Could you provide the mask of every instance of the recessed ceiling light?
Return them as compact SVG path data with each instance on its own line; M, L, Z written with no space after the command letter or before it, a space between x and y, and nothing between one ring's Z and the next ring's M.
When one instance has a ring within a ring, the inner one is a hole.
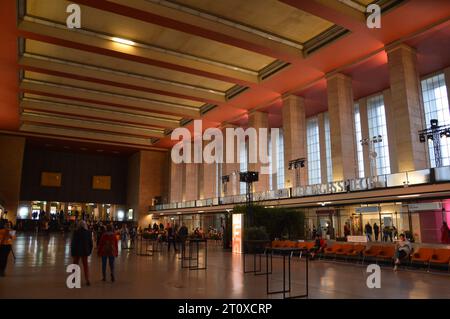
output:
M136 43L130 40L125 39L117 37L112 37L112 41L122 44L133 46Z

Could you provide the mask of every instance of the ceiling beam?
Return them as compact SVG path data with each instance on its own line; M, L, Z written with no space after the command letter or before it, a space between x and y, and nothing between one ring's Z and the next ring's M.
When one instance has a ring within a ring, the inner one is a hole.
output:
M40 94L38 92L51 95L56 95L77 100L78 99L88 100L95 103L96 101L118 106L123 106L124 110L128 108L134 108L151 112L176 115L181 117L196 118L200 118L200 112L196 107L183 106L166 102L131 97L100 91L96 91L68 86L60 85L45 82L28 80L24 79L20 84L19 88L23 91Z
M74 2L102 10L111 12L179 31L222 43L289 62L293 62L302 58L302 44L298 43L289 44L291 41L248 26L235 27L239 23L227 20L227 24L218 22L218 18L214 21L201 16L188 13L174 7L170 7L148 1L134 0L112 0L108 1L100 0L75 0Z
M31 18L25 17L26 20L20 21L18 25L19 33L23 37L64 46L72 48L121 58L127 60L139 62L205 77L243 85L250 85L258 83L258 75L256 71L244 70L234 66L212 61L205 61L204 59L188 58L181 55L169 54L166 52L154 50L148 47L126 45L115 42L107 36L101 34L97 34L79 29L69 29L64 26Z
M90 119L97 120L111 121L119 123L125 123L135 125L139 125L151 127L170 128L175 128L180 126L179 121L140 115L121 111L113 111L105 109L59 103L56 103L25 98L20 101L20 108L23 110L29 110L56 114L73 116Z
M95 131L117 133L126 136L130 136L146 138L155 137L160 138L164 137L164 132L160 130L122 124L109 121L99 121L82 119L72 116L64 116L52 114L38 113L30 112L26 111L21 114L21 121L27 123L37 123L50 125L60 127L76 128L91 131Z
M72 77L79 80L90 81L98 81L103 84L122 87L137 90L144 90L152 93L180 98L211 103L226 102L225 92L221 92L167 81L163 81L145 76L125 73L125 72L90 66L56 59L43 57L25 53L19 60L19 65L30 70L39 70L39 72L51 71L50 74L58 74L59 76Z
M360 29L365 26L366 18L364 13L341 2L336 0L308 0L304 1L292 0L277 0L282 2L298 9L309 13L334 23L347 29L353 31Z
M62 128L52 127L48 126L31 124L23 123L20 128L20 131L24 132L40 134L54 136L59 138L64 137L82 141L88 140L100 142L106 142L118 144L125 144L139 146L147 146L147 147L152 145L150 139L146 138L130 137L117 134L111 134L95 132L90 132L82 130Z

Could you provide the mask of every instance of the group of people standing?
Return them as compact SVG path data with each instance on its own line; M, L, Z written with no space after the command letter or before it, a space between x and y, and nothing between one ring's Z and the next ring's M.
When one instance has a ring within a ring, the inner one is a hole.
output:
M380 240L386 242L388 241L392 242L397 239L398 235L398 231L396 227L394 226L384 226L383 229L376 223L375 222L372 228L372 226L368 221L365 226L364 231L366 235L369 242L372 241L372 235L374 235L374 240L377 241L380 237ZM380 234L380 231L382 231L382 234Z
M136 236L136 227L131 227L130 231L125 223L120 230L121 231L116 230L113 224L109 223L105 225L101 224L95 225L92 230L88 226L85 220L81 220L77 225L72 237L71 248L71 255L73 259L73 263L78 265L81 260L85 276L86 284L88 287L90 284L90 280L88 258L92 253L94 246L93 236L95 238L97 250L97 255L101 257L102 265L102 281L106 281L107 266L109 263L111 281L115 282L115 259L118 255L118 242L120 237L123 249L133 248L134 240ZM129 241L131 246L127 246Z

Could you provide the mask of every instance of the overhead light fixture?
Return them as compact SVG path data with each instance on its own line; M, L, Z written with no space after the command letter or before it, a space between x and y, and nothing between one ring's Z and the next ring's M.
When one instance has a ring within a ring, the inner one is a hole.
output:
M396 196L399 198L412 198L421 196L421 194L412 194L410 195L404 195Z
M128 45L131 46L135 45L136 43L130 40L125 39L117 37L112 37L112 41L122 44Z
M203 213L205 211L201 210L199 211L197 212L199 213Z

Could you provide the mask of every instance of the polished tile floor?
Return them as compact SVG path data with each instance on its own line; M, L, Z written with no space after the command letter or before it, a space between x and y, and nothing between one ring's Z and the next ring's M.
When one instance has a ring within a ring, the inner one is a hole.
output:
M266 277L243 273L242 264L242 256L222 251L219 245L210 244L208 251L208 269L195 271L182 269L178 257L173 251L169 253L165 250L152 256L137 256L133 250L122 250L116 262L116 275L117 279L115 283L101 281L100 260L95 255L90 258L91 274L91 286L78 289L67 289L66 284L67 274L64 269L70 262L70 238L61 234L56 234L48 237L41 235L20 235L14 243L16 259L14 264L12 256L9 261L6 277L0 279L0 298L182 298L281 298L280 294L266 295ZM450 275L444 272L437 274L421 271L401 270L395 273L391 268L381 268L381 289L368 289L366 283L367 275L365 266L319 261L312 261L310 265L309 286L309 298L450 298ZM292 266L293 294L300 294L304 293L304 262L295 261ZM270 281L271 289L281 289L282 277L278 274L282 266L280 258L274 258L274 268L277 272Z

